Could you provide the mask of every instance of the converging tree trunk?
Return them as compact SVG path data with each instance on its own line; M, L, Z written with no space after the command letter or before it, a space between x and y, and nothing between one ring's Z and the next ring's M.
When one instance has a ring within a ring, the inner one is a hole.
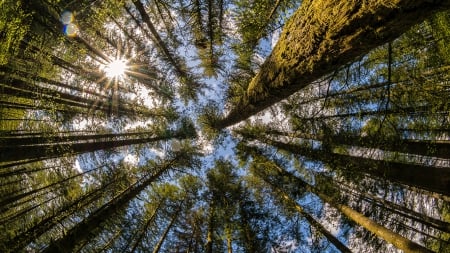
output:
M107 203L95 211L82 221L69 230L65 236L51 243L43 252L47 253L54 252L73 252L81 247L88 241L97 235L108 220L121 210L125 208L127 204L164 173L171 169L176 162L177 157L175 157L152 168L152 173L134 184Z
M309 1L303 1L301 6L286 24L277 44L262 66L257 75L253 78L244 95L238 98L238 102L232 105L230 112L223 118L211 123L214 128L221 129L237 123L253 115L282 100L316 80L375 48L395 39L411 26L417 24L437 11L450 8L449 1L429 1L425 0L411 1L404 0L360 1Z
M294 184L296 187L289 187L290 191L294 194L301 196L305 190L316 194L319 198L333 206L346 216L372 233L405 252L415 252L419 253L428 252L433 252L426 248L381 225L360 213L354 210L348 206L337 201L335 196L329 196L329 189L326 189L321 186L314 186L310 185L301 179L290 173L285 170L265 156L259 153L257 149L251 147L247 147L254 157L253 165L257 168L253 168L262 179L273 184L281 184L285 185ZM336 196L340 194L335 192Z

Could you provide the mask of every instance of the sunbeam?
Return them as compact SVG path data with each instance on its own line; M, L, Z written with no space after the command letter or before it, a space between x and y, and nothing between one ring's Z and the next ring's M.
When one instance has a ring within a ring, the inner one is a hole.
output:
M114 60L103 67L103 69L105 73L106 76L110 78L119 78L123 76L128 67L127 65L127 61L126 61L122 59L116 59Z

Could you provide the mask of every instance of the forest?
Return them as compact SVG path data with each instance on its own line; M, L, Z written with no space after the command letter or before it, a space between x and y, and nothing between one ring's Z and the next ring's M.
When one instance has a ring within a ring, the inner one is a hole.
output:
M94 252L246 253L399 252L450 252L450 1L442 0L123 0L1 0L0 5L0 252Z

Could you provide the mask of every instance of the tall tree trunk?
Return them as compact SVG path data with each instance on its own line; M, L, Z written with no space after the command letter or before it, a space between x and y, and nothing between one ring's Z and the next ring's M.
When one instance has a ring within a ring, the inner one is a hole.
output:
M63 144L69 142L78 142L85 141L94 142L108 140L130 139L133 137L139 139L151 136L155 134L151 132L107 133L101 133L95 134L79 132L35 132L31 134L27 133L18 134L11 136L5 136L0 137L0 147L5 147L16 148L24 145L35 146L42 144Z
M265 127L263 132L269 135L291 138L298 138L309 141L315 141L326 142L331 146L336 146L340 144L370 148L376 148L384 150L425 156L430 156L448 159L450 159L450 141L444 140L431 140L409 139L404 139L399 137L389 138L382 138L375 136L359 136L352 133L342 133L325 135L323 134L317 134L315 135L296 132L292 133L287 133ZM237 130L236 133L242 133L246 130Z
M187 138L182 134L177 134L170 136L157 136L133 139L113 140L104 140L93 142L76 143L48 144L43 144L38 146L30 145L18 146L13 149L9 147L0 147L0 161L8 162L9 161L17 161L29 159L39 159L43 160L58 157L65 155L73 155L97 151L98 150L102 150L115 148L125 146L148 143L174 138Z
M210 205L210 206L208 214L208 225L206 241L205 250L206 253L213 253L213 245L215 228L214 213L214 207L212 202Z
M108 96L92 91L83 87L80 87L64 83L60 81L54 80L49 79L38 75L34 73L31 73L17 69L12 68L8 66L0 66L0 71L4 71L7 73L13 73L19 77L26 78L27 80L31 80L36 81L40 83L43 83L45 87L44 88L52 89L53 90L62 88L71 90L74 92L79 92L79 93L92 95L99 98L104 99L108 98ZM49 88L52 87L54 88Z
M132 0L133 3L140 14L144 22L147 26L151 33L153 37L152 39L155 43L162 54L166 57L168 62L173 66L178 76L182 79L186 80L191 87L192 88L198 87L198 84L192 81L190 77L183 66L180 65L180 61L175 60L173 55L167 47L163 40L160 36L150 19L146 11L144 6L140 0Z
M283 179L273 178L269 179L263 174L268 173L275 168L277 174L287 179L292 183L298 186L304 186L306 190L315 194L321 199L336 208L347 217L379 237L405 252L429 252L433 252L424 247L377 223L369 218L347 206L336 201L335 197L330 197L327 193L330 189L323 190L324 188L319 189L317 186L312 186L301 179L288 172L264 156L258 155L256 162L260 167L255 168L257 174L263 178L266 182L270 182L272 184L277 184L271 180L275 180L279 184L283 183ZM303 194L303 191L301 187L292 187L293 194ZM270 167L266 166L270 163Z
M155 221L156 217L156 216L162 205L164 201L164 199L160 201L150 217L147 220L141 231L137 231L136 233L138 232L140 233L137 239L134 240L134 244L130 251L128 252L132 253L135 252L137 248L144 238L150 225ZM130 242L131 242L133 238L130 238Z
M84 206L97 200L100 199L105 190L117 181L111 181L101 187L94 190L82 196L73 202L57 210L51 215L45 218L29 229L19 234L13 238L9 241L5 242L7 246L8 245L12 252L19 252L30 243L34 241L46 232L50 230L65 219L71 215L75 212L80 210L80 206Z
M282 197L289 205L294 207L296 211L308 221L310 225L314 227L328 239L328 241L332 243L336 248L342 252L346 253L350 253L352 252L346 245L341 242L319 222L312 216L309 213L305 212L303 208L293 199L284 191L278 187L279 186L273 184L270 182L268 182L271 186L273 188L278 192L280 193Z
M227 224L227 226L225 228L225 233L227 244L227 253L231 253L233 252L232 245L232 231L229 224Z
M171 220L167 227L166 228L155 246L154 251L153 249L152 253L157 253L159 252L161 248L163 243L167 237L168 234L170 230L176 221L181 210L181 205L176 212L172 215Z
M33 190L28 191L23 193L10 194L8 197L0 199L0 213L4 211L6 209L8 209L8 205L24 198L29 197L37 193L39 193L45 190L48 190L42 194L45 194L52 191L57 191L55 190L59 189L54 186L63 187L65 186L59 186L62 184L70 180L74 179L92 172L104 167L104 165L102 165L92 169L84 171L84 172L65 178L64 179L39 188L31 187Z
M277 44L257 74L252 80L246 92L233 106L228 114L223 118L212 123L217 130L240 122L282 100L316 80L375 48L393 40L412 26L422 21L437 11L450 8L450 3L446 1L433 1L421 0L415 1L399 0L393 1L387 0L367 2L353 1L313 1L309 0L302 2L301 6L288 21Z
M365 192L357 191L353 190L343 182L339 182L339 185L344 186L346 191L364 201L366 201L371 204L379 207L407 218L416 222L421 223L427 226L440 230L444 232L450 233L450 223L448 222L433 218L426 215L403 206Z
M409 164L393 161L377 160L363 157L347 155L347 154L334 153L330 150L316 149L299 145L277 141L250 133L245 133L247 137L266 143L280 149L288 151L294 154L297 154L316 161L321 161L327 164L333 169L344 170L348 170L372 175L376 177L403 184L416 187L430 191L440 193L446 195L450 195L449 184L450 186L450 169L414 164Z
M160 176L171 168L175 160L165 161L163 164L155 166L152 174L145 177L131 186L107 203L89 215L89 216L69 230L65 236L53 242L43 251L44 253L57 252L74 252L80 249L80 247L97 235L108 220L126 207L129 202L139 194L153 182L157 180Z

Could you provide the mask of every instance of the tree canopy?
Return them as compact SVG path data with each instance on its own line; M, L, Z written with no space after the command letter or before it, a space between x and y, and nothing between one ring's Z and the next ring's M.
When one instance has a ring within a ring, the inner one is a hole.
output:
M0 252L320 252L450 252L450 64L450 2L437 0L397 1L266 0L256 1L234 0L81 0L0 1L0 230Z

